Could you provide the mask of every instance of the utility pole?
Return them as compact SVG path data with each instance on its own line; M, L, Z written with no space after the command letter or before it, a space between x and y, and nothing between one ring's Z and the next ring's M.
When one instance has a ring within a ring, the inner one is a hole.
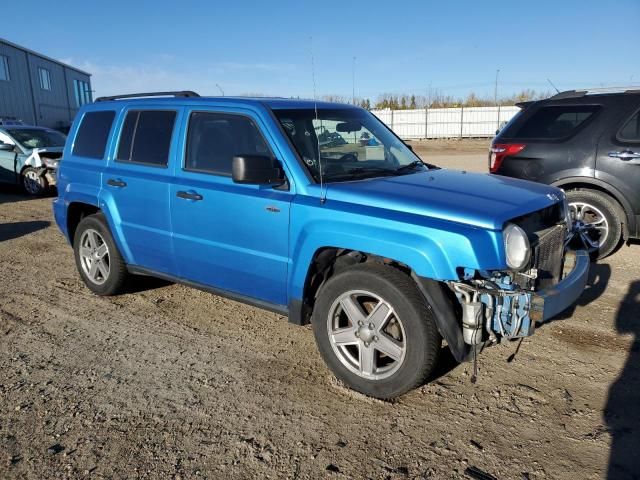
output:
M352 104L355 105L355 70L356 56L353 56L352 63Z
M497 69L496 72L495 82L494 95L494 103L497 107L498 102L497 97L498 99L498 81L500 69Z

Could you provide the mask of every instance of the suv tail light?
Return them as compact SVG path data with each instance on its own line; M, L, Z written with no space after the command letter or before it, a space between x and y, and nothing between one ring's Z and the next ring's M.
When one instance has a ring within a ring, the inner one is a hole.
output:
M490 173L496 173L500 167L503 161L506 157L514 155L522 151L526 146L526 144L494 144L490 149L489 163Z

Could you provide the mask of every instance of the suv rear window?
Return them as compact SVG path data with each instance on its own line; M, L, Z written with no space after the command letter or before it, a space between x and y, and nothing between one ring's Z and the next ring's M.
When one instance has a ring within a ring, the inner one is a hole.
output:
M176 111L166 111L151 110L147 111L128 111L121 134L116 159L122 162L130 162L163 167L167 166L172 135L176 115Z
M105 111L87 112L83 117L75 139L72 154L76 156L100 159L104 158L107 141L115 115L115 111Z
M618 138L623 141L640 142L640 112L638 112L632 116L630 120L623 126L618 135Z
M599 106L591 105L586 106L554 106L542 107L526 120L513 136L517 138L548 139L560 139L573 134L590 118L599 110Z

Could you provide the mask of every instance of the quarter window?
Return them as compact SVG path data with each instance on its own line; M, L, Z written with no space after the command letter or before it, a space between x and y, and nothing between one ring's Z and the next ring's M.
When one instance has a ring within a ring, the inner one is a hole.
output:
M638 112L632 116L630 120L623 126L618 135L620 140L635 142L640 142L640 112Z
M176 115L175 111L151 111L128 111L121 134L116 159L123 162L131 162L163 167L167 166L172 135Z
M40 84L41 89L49 91L51 90L51 79L49 70L41 67L38 67L38 72Z
M115 115L113 110L103 111L89 112L84 115L74 142L72 154L78 156L99 159L103 159L108 138Z
M10 81L9 63L8 58L8 57L4 55L0 55L0 80L9 81Z
M532 115L513 137L519 138L556 139L563 138L573 134L589 119L599 110L599 106L553 106L541 108Z
M231 176L233 156L241 155L261 155L272 156L266 142L254 122L247 117L240 115L203 112L195 112L190 115L185 162L185 170L210 173L227 176Z

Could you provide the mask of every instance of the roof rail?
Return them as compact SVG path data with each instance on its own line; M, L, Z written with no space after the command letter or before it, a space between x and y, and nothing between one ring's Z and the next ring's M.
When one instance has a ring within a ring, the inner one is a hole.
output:
M616 93L620 93L624 94L629 93L640 93L640 86L626 86L624 87L605 87L581 89L577 90L572 90L561 92L549 98L549 99L556 100L568 98L577 98L589 95L596 95Z
M166 92L155 92L139 93L100 97L95 100L95 102L101 102L122 99L136 98L155 97L201 97L198 93L191 91L168 91Z

